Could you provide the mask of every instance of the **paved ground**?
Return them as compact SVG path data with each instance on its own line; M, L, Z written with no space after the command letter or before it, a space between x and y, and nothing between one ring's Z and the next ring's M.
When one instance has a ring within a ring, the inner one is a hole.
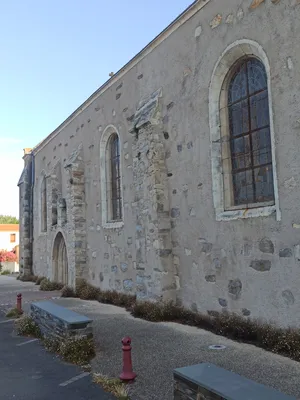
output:
M33 301L47 299L51 299L60 296L60 292L44 292L39 290L39 286L36 285L31 282L23 282L16 280L16 277L0 275L0 309L5 311L16 306L16 298L18 293L22 293L23 305L28 308L28 305Z
M112 377L116 377L120 374L122 367L122 361L121 338L127 335L132 337L133 366L138 375L135 383L131 386L130 393L132 400L173 400L173 373L174 368L206 362L212 363L279 390L300 399L300 364L289 359L262 350L253 346L237 343L196 328L170 323L152 323L134 318L121 308L90 301L56 298L54 302L94 318L94 335L97 347L97 355L92 364L94 372L100 372ZM31 284L23 284L22 289L25 299L38 297L38 292L29 292L35 287ZM37 343L32 343L17 348L24 352L31 345L34 353L43 354ZM207 348L213 344L222 344L226 346L226 350L212 351ZM10 282L10 288L14 287L14 297L19 290L18 283ZM3 282L0 276L0 299L3 298ZM0 325L0 332L8 327L9 323ZM56 367L52 367L47 370L50 377ZM31 397L27 400L44 399L48 397ZM30 377L41 375L32 370ZM54 292L43 295L58 297ZM32 358L32 352L26 351L28 358ZM84 383L85 378L78 381L75 385ZM67 368L59 363L59 368ZM5 298L9 297L7 288ZM0 335L0 343L4 342ZM46 354L50 362L51 356ZM2 375L0 360L0 376ZM44 365L41 361L41 370ZM102 399L100 392L98 398ZM85 400L92 398L84 397ZM0 346L0 355L2 351Z
M75 299L61 299L53 301L93 318L94 322L94 333L97 343L97 356L93 362L93 368L95 372L100 372L113 377L117 377L121 371L122 363L121 338L127 335L132 337L132 348L134 370L138 375L136 382L131 386L130 393L132 400L173 400L173 372L174 368L197 364L203 362L209 362L279 390L284 393L300 398L300 364L289 359L262 350L253 346L237 343L196 328L170 323L152 323L131 317L125 310L113 306ZM228 347L224 350L212 351L207 348L213 344L222 344Z
M83 372L81 368L63 362L56 357L46 351L40 344L38 340L32 341L34 339L19 337L13 331L13 321L8 321L4 316L3 309L8 307L0 307L0 350L0 375L1 379L0 392L0 400L113 400L113 397L103 392L99 386L92 383L89 374ZM21 290L27 302L31 298L36 299L47 296L47 294L38 294L32 284L24 284L6 277L0 276L0 298L2 302L4 298L7 305L14 297L15 289Z

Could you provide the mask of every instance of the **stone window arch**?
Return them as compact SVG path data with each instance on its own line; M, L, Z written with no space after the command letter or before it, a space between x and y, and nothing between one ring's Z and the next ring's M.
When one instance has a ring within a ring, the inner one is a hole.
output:
M41 180L40 191L39 195L40 199L40 231L43 233L47 232L47 186L46 175L42 173Z
M270 74L270 68L267 56L260 45L255 42L246 39L235 42L226 49L215 66L210 86L209 100L210 133L212 168L213 198L217 220L228 220L271 215L275 213L278 221L281 217L279 207L275 152L275 144L271 95Z
M117 130L114 126L110 125L104 130L100 144L100 168L101 190L102 216L102 223L104 227L113 228L123 227L123 213L122 178L121 153L121 145L120 136Z

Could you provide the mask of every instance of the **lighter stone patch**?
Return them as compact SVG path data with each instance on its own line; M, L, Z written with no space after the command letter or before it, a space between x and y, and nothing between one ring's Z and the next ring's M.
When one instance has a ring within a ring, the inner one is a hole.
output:
M114 110L112 110L112 115L115 116L116 116L116 111Z
M129 154L127 152L124 157L127 161L129 158Z
M128 148L128 142L124 142L124 147L123 145L124 149L126 149Z
M92 258L96 258L97 257L97 253L95 250L92 254Z
M202 32L202 26L198 26L195 30L195 36L196 38L200 36Z
M219 14L217 15L216 15L212 21L210 23L211 28L214 29L218 26L219 26L222 21L222 16L223 15Z
M227 17L225 22L227 23L225 24L232 24L234 20L234 18L233 14L229 14Z
M237 17L239 20L243 19L244 15L244 13L242 9L240 7L237 12Z
M293 293L289 290L285 290L283 291L282 292L282 297L283 297L285 302L287 305L291 305L294 304L295 301Z
M188 257L189 256L193 253L192 252L190 249L186 248L185 249L185 253Z
M191 216L195 216L196 214L195 209L193 208L191 208L189 214Z
M198 269L198 264L195 262L193 262L192 266L193 264L193 268Z
M294 66L293 62L291 57L288 57L287 60L287 66L289 70L293 70Z
M288 179L284 182L284 187L287 189L294 189L296 186L297 185L294 177L292 177Z

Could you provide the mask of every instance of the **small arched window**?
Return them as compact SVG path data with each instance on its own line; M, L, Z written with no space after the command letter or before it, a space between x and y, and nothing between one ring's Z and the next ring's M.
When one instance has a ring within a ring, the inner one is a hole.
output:
M121 185L120 162L120 144L119 137L117 133L113 133L110 137L107 144L107 175L106 179L107 185L107 203L108 217L109 221L122 221L122 196Z
M41 208L40 212L41 218L41 232L46 232L47 230L47 196L46 179L44 175L42 182L41 187L40 199L41 197Z
M272 161L268 88L266 71L262 62L255 58L248 58L240 61L233 68L231 72L231 78L228 85L228 97L227 101L228 113L228 121L231 163L232 189L232 206L246 205L250 207L258 203L270 202L274 202L274 195Z

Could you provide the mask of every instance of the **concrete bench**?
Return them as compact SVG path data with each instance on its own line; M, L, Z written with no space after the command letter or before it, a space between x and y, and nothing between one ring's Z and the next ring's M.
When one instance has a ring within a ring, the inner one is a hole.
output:
M93 337L92 324L92 320L84 316L49 301L41 301L39 302L35 302L31 304L31 315L33 319L38 325L45 336L60 337L68 337L72 336L83 337Z
M175 382L174 393L174 400L296 400L296 398L283 394L274 389L255 382L236 374L208 363L204 363L196 365L182 368L174 370L174 378Z

